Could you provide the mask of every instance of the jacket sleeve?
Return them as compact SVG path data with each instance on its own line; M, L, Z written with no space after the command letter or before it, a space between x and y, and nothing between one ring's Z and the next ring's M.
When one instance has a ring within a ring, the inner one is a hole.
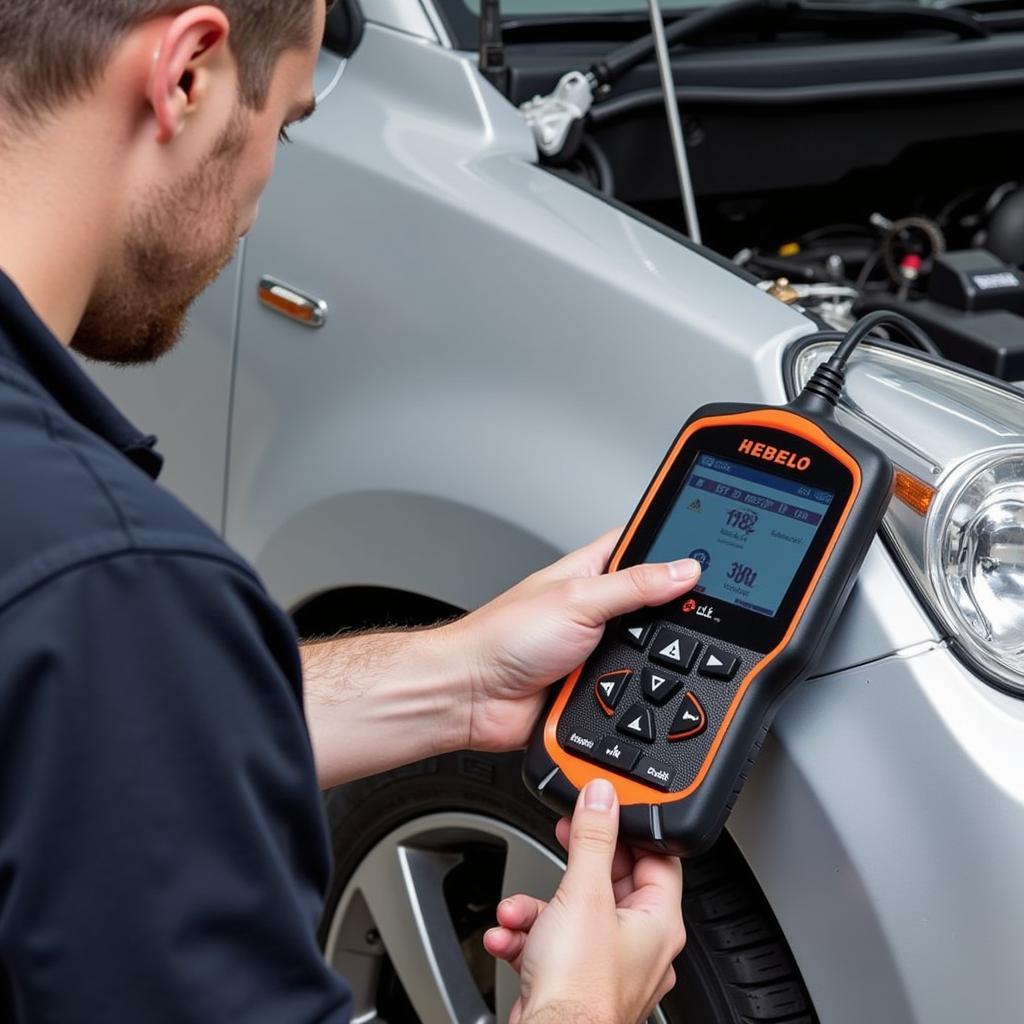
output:
M289 624L252 577L227 561L199 555L131 552L67 570L0 611L0 953L20 1021L100 1024L304 1024L348 1021L349 992L323 959L315 937L330 865L323 816L302 709L300 664Z

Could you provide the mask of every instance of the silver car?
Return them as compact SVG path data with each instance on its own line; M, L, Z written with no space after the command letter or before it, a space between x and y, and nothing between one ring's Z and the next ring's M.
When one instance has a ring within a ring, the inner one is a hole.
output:
M685 416L708 400L785 402L830 348L800 340L882 303L908 312L933 333L949 360L882 343L862 347L852 361L842 420L891 454L903 481L839 625L808 680L784 706L719 844L686 867L688 945L658 1019L678 1023L954 1024L1024 1020L1018 965L1024 931L1024 397L1009 381L1021 379L1013 343L1019 286L1006 204L1013 206L1024 38L1016 27L955 11L931 21L828 17L806 2L791 23L749 9L671 52L702 245L682 206L658 69L649 53L611 83L591 82L593 106L557 108L558 84L648 31L646 1L505 3L504 54L482 75L475 50L479 23L471 0L348 0L335 8L319 66L320 111L283 150L259 220L228 271L198 304L187 340L156 369L96 371L117 404L162 439L168 485L251 560L304 635L433 621L469 608L626 518ZM479 1022L506 1019L517 985L480 947L497 902L511 891L551 892L563 867L549 814L524 791L517 757L460 752L358 782L327 794L338 865L322 935L327 955L354 984L358 1022ZM538 94L567 145L553 153L530 100ZM999 266L963 271L962 252L985 253Z

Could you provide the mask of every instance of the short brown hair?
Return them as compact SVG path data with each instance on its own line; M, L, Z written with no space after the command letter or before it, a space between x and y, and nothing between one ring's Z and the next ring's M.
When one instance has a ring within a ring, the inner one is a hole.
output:
M258 109L264 105L277 61L285 51L310 44L313 27L314 0L107 0L0 0L0 107L5 107L18 119L29 120L55 110L72 99L86 94L101 76L114 48L123 36L145 20L162 15L180 13L204 1L225 12L231 24L230 46L239 68L241 99L247 106Z

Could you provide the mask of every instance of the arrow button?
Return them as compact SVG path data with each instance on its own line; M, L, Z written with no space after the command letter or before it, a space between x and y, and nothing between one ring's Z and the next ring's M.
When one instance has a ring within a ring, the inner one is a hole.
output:
M656 635L650 654L652 660L664 666L684 672L688 672L692 666L694 658L700 646L698 642L675 630L662 627Z
M669 741L676 741L691 738L698 735L704 731L707 725L707 719L706 714L699 700L692 692L688 692L685 696L669 729L668 736Z
M627 684L632 675L631 669L621 669L600 675L595 684L595 695L598 702L605 714L611 717L618 705Z
M651 709L641 704L635 704L624 713L617 725L617 730L621 733L636 739L640 739L646 742L654 742L654 719Z
M699 672L702 676L724 680L730 680L735 673L738 663L737 658L721 649L709 645L698 667Z
M652 631L652 623L645 621L630 620L625 623L622 628L622 634L628 643L639 648L644 648L649 639Z
M641 679L642 691L646 699L659 706L665 704L680 688L683 680L663 670L648 667L643 670Z

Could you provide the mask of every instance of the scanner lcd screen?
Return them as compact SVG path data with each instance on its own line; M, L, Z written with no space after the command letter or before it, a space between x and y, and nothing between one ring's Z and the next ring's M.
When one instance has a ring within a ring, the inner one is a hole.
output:
M695 591L769 617L775 615L833 500L831 492L705 452L699 452L684 481L677 498L652 543L645 560L655 562L691 557L701 563L703 573Z

